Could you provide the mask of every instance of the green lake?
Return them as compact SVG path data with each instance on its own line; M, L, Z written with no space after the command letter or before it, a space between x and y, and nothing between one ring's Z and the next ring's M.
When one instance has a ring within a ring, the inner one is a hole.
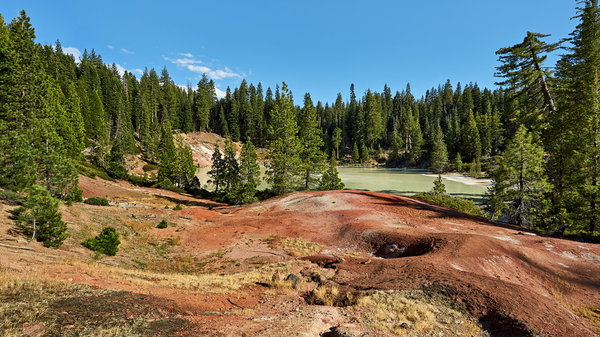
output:
M345 184L348 189L366 190L370 191L383 192L392 194L409 196L417 193L431 190L433 183L437 176L430 171L413 169L402 169L375 167L339 167L339 176ZM487 179L475 179L456 174L442 175L442 177L448 193L454 196L472 200L480 204L490 183ZM207 172L211 169L208 167L204 167L199 169L197 174L202 184L206 184L208 180ZM269 186L264 182L259 186L260 190ZM264 177L264 168L261 166L261 173Z

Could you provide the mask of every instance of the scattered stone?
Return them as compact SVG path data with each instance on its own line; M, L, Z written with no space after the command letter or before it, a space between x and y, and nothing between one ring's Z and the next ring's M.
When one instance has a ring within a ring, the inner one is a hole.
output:
M185 227L178 227L176 230L176 232L180 232L185 230Z
M301 278L294 274L290 274L286 276L285 281L289 281L292 283L292 287L295 289L297 289L301 282L302 281Z
M401 324L400 327L400 328L405 329L410 329L410 325L407 323L405 322Z
M130 214L129 216L132 218L136 219L140 219L155 218L158 216L153 214L147 215L142 215Z

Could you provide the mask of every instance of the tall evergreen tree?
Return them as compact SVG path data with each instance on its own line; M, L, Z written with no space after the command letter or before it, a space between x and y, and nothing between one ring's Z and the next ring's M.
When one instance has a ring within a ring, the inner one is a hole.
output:
M298 136L301 148L300 157L302 164L302 176L304 189L307 190L314 188L318 180L317 176L325 170L325 156L321 149L323 144L318 123L316 110L313 104L310 94L307 93L304 97L304 107L300 110L298 118L298 125L299 127Z
M267 157L267 181L271 184L273 191L277 194L282 194L293 191L299 184L299 169L302 163L299 154L302 148L297 135L298 129L292 97L285 81L282 85L281 92L275 101L275 105L271 113L272 118L271 125L272 129L270 133L273 138L269 145L269 153Z
M528 132L525 126L520 126L515 136L498 161L498 166L493 172L493 185L490 190L488 203L493 219L506 212L512 222L520 226L531 228L541 225L548 207L546 196L552 186L547 181L544 169L543 147L533 140L532 134Z

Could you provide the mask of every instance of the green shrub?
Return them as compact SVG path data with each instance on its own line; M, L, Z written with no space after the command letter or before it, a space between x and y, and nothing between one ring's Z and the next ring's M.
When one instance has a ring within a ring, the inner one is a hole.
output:
M16 209L12 212L16 219L16 225L24 235L43 243L44 247L59 247L68 236L66 233L67 225L62 219L62 214L58 211L59 207L59 201L51 196L50 192L38 185L34 185L27 190L27 196L23 201L22 206Z
M22 196L17 193L13 191L7 190L0 190L0 200L9 205L18 206L16 205L21 205L24 199Z
M106 180L112 181L116 181L115 179L110 177L106 171L105 169L96 166L90 163L86 162L80 162L76 164L77 170L83 175L93 178L99 177Z
M94 238L89 238L82 243L83 246L96 252L111 256L115 256L118 251L118 247L120 243L119 236L114 227L104 227L102 231L99 235Z
M178 204L172 209L175 210L181 210L183 209L181 205L179 204Z
M150 176L150 177L146 175L142 176L134 175L129 175L129 180L132 184L143 187L150 187L156 184L156 181L155 176Z
M100 197L92 197L85 200L84 199L84 203L91 205L104 206L109 206L109 202L106 198Z
M485 217L485 215L481 209L472 201L454 197L444 193L426 192L415 194L413 197L429 202L444 206L458 211L467 214L480 217Z
M142 168L144 172L146 172L158 170L158 166L154 164L145 164Z
M160 229L168 228L169 224L166 220L162 220L156 227Z

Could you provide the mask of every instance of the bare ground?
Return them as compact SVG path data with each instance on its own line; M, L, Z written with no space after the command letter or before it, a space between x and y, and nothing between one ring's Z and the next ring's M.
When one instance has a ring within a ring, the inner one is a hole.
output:
M406 197L359 191L342 191L297 193L242 207L227 206L163 190L136 187L129 184L80 177L85 196L107 196L114 206L106 207L77 204L62 209L71 236L60 249L46 249L13 233L8 211L15 206L0 205L0 317L0 336L76 335L119 335L251 336L597 336L600 310L600 247L591 244L533 235L512 227L500 226ZM83 239L97 234L104 225L114 225L122 237L121 249L116 257L97 257L79 244ZM172 225L160 230L155 225L164 219ZM28 309L31 315L15 314ZM183 210L171 209L179 203Z

